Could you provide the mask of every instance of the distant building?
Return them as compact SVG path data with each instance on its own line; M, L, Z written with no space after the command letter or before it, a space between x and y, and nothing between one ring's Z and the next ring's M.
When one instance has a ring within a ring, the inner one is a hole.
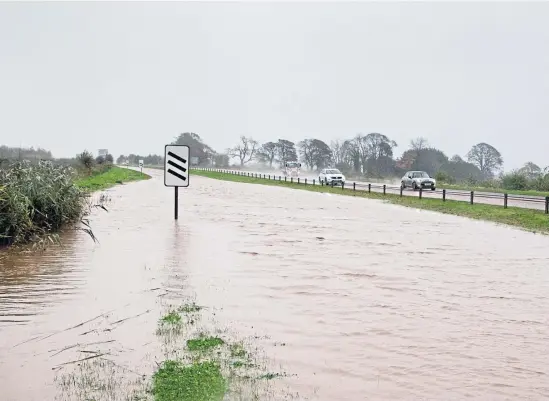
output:
M101 156L106 157L108 154L108 149L99 149L98 152L98 156Z

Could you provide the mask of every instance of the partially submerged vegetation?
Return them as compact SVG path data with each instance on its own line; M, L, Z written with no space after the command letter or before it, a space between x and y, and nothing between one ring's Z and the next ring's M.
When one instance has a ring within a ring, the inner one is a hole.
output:
M222 335L218 329L212 329L212 324L203 324L203 309L193 302L178 306L170 306L159 319L156 333L162 345L164 360L154 363L153 373L142 374L134 367L127 369L111 360L108 352L95 349L91 357L89 351L82 355L82 359L76 364L63 364L57 374L56 380L60 386L61 393L59 399L75 401L119 401L220 401L229 399L234 401L295 399L281 390L273 390L269 381L286 376L284 373L268 371L264 360L255 352L246 348L243 341L233 341L231 335L225 330Z
M378 192L356 191L350 189L332 188L325 186L297 184L287 181L269 180L245 176L200 170L193 170L192 174L217 179L246 183L252 183L293 188L317 192L323 192L374 199L380 199L395 204L460 216L510 225L530 231L549 234L549 217L541 210L528 209L512 207L506 209L501 206L482 204L471 205L466 202L448 200L444 202L438 199L424 198L420 200L416 197L406 196L401 197L395 194L383 194Z
M57 166L50 162L42 162L34 164L25 161L13 163L8 168L0 169L0 243L7 244L33 241L44 236L55 232L64 226L84 219L88 212L86 199L83 191L74 184L74 170L69 167Z
M86 164L67 165L46 160L32 161L26 160L3 163L0 169L0 245L7 245L31 242L57 241L57 233L61 228L79 223L78 227L94 237L87 218L93 206L104 206L91 204L86 192L108 188L119 183L151 178L137 171L120 168L105 162L98 163L92 159L92 161L86 160Z

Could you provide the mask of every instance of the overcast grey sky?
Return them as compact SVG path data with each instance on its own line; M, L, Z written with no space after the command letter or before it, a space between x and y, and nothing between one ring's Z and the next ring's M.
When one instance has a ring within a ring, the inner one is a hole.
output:
M86 148L96 153L98 148L108 148L116 157L121 153L163 153L163 146L180 132L191 131L200 134L211 146L220 151L234 144L242 134L264 141L282 138L298 141L309 136L326 140L353 137L358 133L381 132L398 142L397 154L401 154L413 137L426 136L431 144L451 154L464 155L474 143L487 142L501 150L507 171L531 160L543 166L549 165L549 3L230 3L0 3L0 143L15 146L43 146L58 156L72 156Z

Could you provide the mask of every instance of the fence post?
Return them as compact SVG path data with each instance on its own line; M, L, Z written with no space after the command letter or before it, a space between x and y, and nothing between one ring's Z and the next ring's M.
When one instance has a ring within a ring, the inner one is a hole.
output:
M299 185L300 181L300 177L297 178L297 182Z
M400 189L400 197L404 196L403 195L403 188L401 184Z
M444 203L446 200L446 189L443 189L442 192L442 199Z
M342 190L344 190L345 183L343 181L342 184Z
M271 179L271 175L269 173L268 177L269 181Z
M474 191L471 191L470 194L470 204L473 205L474 201Z
M422 191L423 193L422 188L420 185L419 190L419 199L422 199Z
M279 181L281 181L281 176L279 174Z
M356 191L356 184L357 183L353 182L353 191Z
M304 179L304 184L307 185L307 178Z
M287 176L283 177L285 178L285 182L287 182Z
M371 185L369 182L368 187L368 191L370 194L371 190Z
M508 206L508 195L506 192L504 195L504 208L507 208Z
M549 196L546 196L545 201L545 214L549 214Z
M334 182L332 179L331 184L331 188L335 187L334 186Z
M315 183L315 179L313 179L313 183L312 183L314 187Z
M386 195L386 184L384 184L383 187L383 194Z
M293 183L293 178L292 176L290 182Z

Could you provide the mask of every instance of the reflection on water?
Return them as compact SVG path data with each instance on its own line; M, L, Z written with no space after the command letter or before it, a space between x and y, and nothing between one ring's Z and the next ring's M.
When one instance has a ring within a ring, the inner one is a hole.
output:
M216 317L241 335L256 335L276 365L298 375L283 382L310 399L326 400L397 399L548 399L549 312L549 238L489 224L349 197L194 178L192 186L181 193L180 221L173 222L173 193L162 186L161 172L153 172L157 179L112 189L109 213L96 213L92 223L101 244L95 244L82 233L66 238L64 248L0 261L0 383L6 400L53 399L52 367L71 359L70 350L56 354L68 345L112 341L111 352L118 361L146 373L157 354L154 337L159 302L193 296L205 306L220 307ZM93 319L104 313L107 319Z

